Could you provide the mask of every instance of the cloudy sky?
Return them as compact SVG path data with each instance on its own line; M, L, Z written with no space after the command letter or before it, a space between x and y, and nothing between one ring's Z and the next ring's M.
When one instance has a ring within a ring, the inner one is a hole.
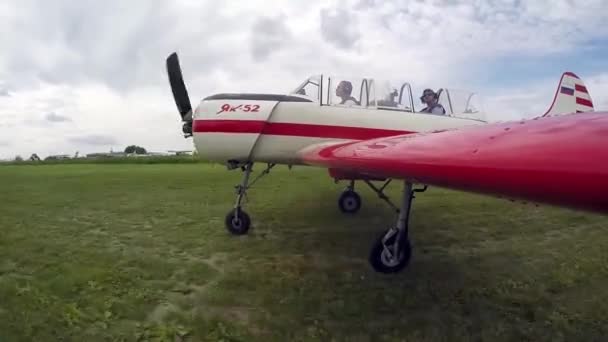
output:
M178 51L192 102L215 92L288 92L310 75L319 73L401 79L413 83L416 93L425 87L452 87L477 91L483 96L485 109L491 111L493 120L517 119L542 114L550 103L561 73L570 70L583 77L597 109L608 109L608 0L537 0L533 1L503 0L480 1L440 0L435 1L357 0L347 1L287 0L266 5L264 1L140 0L119 1L61 0L4 0L0 7L0 158L26 157L35 152L41 156L118 150L135 143L153 151L192 148L191 140L182 139L180 122L165 73L165 58L173 51Z

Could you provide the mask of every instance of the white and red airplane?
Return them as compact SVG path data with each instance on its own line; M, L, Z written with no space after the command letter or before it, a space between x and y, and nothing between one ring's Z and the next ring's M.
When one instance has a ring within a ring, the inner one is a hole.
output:
M184 137L193 137L195 148L201 158L226 165L230 169L241 168L244 172L242 183L237 186L236 202L226 217L225 225L232 234L246 234L250 226L250 217L242 208L241 200L253 183L276 165L307 165L327 168L334 179L351 181L338 203L342 211L352 213L360 209L361 199L354 190L355 179L364 181L391 205L383 190L392 179L401 179L404 183L402 200L398 207L394 206L398 213L396 225L385 231L372 247L369 260L375 270L384 273L396 272L407 266L411 257L411 246L408 235L408 222L414 192L424 191L430 185L599 212L608 212L608 114L594 111L592 100L582 80L572 72L565 72L561 78L549 111L533 119L515 122L487 123L483 118L483 114L473 106L474 94L442 89L436 95L446 112L445 116L414 112L414 103L410 85L401 81L396 88L369 78L361 79L352 95L355 104L343 105L334 90L342 79L322 76L311 77L289 94L216 94L205 98L193 109L184 83L177 53L172 53L165 61L174 98L183 122ZM254 163L268 164L265 170L251 183L250 176ZM371 181L385 181L379 189ZM413 184L422 184L424 188L414 189Z

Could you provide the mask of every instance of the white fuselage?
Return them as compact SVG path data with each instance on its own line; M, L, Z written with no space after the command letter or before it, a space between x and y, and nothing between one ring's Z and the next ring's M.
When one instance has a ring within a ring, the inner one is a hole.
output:
M269 100L221 99L202 100L193 114L193 136L195 147L201 158L223 164L232 161L243 162L247 161L296 165L301 163L297 152L312 145L326 142L355 141L401 134L450 129L471 125L485 124L481 121L456 117L352 106L321 105L313 102L290 102Z

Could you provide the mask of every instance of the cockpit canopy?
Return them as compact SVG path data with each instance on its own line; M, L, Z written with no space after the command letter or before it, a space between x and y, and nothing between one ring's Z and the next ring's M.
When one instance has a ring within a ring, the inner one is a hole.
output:
M465 90L449 88L443 88L438 90L439 99L438 101L445 109L450 116L486 121L485 114L480 96L476 93Z
M420 108L416 108L411 85L407 82L399 81L379 80L371 78L359 78L319 75L315 75L308 78L290 93L290 95L301 96L323 105L346 107L356 107L380 110L387 110L416 113L426 106L421 103L419 97L415 96ZM468 91L443 88L436 90L439 96L439 103L446 109L446 115L485 121L479 98L476 94Z

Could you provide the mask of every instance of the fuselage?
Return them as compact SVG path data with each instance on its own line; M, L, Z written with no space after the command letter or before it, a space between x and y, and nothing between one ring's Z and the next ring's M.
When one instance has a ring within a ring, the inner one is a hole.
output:
M201 158L218 163L241 162L245 161L297 165L304 163L298 156L298 152L307 147L326 142L346 142L413 133L435 131L484 124L485 122L466 118L410 112L372 107L325 105L308 101L297 96L260 94L218 94L202 100L193 113L193 138L196 150Z

